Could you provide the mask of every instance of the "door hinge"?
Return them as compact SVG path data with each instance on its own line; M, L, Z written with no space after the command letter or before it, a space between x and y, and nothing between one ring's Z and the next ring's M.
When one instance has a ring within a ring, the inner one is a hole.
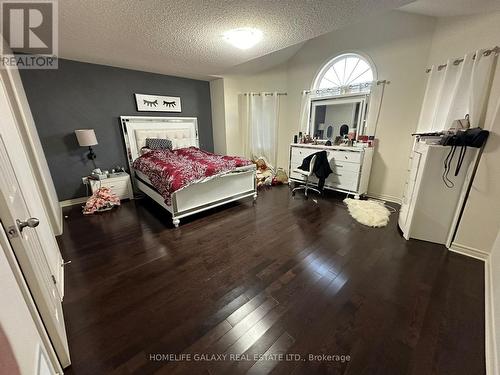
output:
M57 284L56 279L54 275L51 275L52 280L55 285Z

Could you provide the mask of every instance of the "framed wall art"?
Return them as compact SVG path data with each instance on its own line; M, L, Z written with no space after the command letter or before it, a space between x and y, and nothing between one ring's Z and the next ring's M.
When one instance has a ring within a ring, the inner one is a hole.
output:
M181 112L181 101L180 97L163 96L143 94L136 94L135 95L137 107L137 111L142 112Z

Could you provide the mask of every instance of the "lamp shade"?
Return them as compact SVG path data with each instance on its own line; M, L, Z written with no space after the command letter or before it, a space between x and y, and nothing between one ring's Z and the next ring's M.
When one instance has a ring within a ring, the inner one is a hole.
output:
M78 129L80 130L75 130L75 132L78 142L80 146L91 146L96 145L98 144L94 130L95 129Z

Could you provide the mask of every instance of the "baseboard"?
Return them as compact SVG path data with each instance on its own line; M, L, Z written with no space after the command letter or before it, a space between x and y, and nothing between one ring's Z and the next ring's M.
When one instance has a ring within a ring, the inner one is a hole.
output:
M393 196L384 194L368 193L367 192L367 196L372 198L382 200L387 201L401 205L402 201L402 199L398 197Z
M475 258L484 261L488 260L489 254L481 250L470 247L453 242L449 248L449 250L460 254Z
M79 197L81 198L77 198L61 201L59 203L61 207L66 207L75 205L85 203L89 197Z
M486 375L499 375L499 361L495 338L496 326L493 298L493 284L491 264L490 258L488 257L485 262L485 347L486 369Z

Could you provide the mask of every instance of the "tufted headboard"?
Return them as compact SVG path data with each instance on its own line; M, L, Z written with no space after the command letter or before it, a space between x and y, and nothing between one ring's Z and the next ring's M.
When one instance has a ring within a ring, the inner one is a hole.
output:
M121 116L120 119L127 153L127 157L130 169L133 162L140 154L141 148L145 146L146 138L167 138L171 140L174 148L180 148L192 146L199 147L198 131L197 124L197 118L179 117L158 117L136 116Z

